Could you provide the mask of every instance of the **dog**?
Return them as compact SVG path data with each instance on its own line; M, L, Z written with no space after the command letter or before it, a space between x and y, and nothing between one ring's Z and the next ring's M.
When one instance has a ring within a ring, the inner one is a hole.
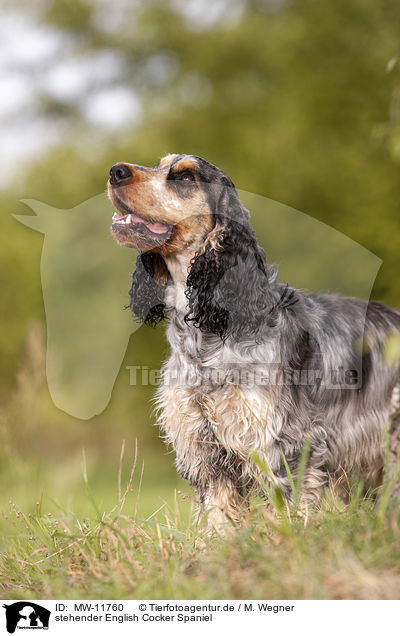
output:
M120 245L139 250L128 303L138 320L153 327L168 315L167 337L172 351L162 370L162 382L156 397L159 424L168 444L175 450L177 471L197 490L201 511L206 511L210 523L216 526L229 520L240 522L248 506L250 494L264 489L265 480L291 500L295 494L292 487L302 458L306 456L301 493L301 501L318 501L326 489L332 487L346 499L355 481L362 481L364 492L376 492L387 474L395 494L400 492L395 466L400 456L400 403L399 362L385 357L388 341L399 336L400 312L379 302L319 294L308 294L277 281L277 267L269 265L232 181L223 171L198 156L169 154L153 168L119 162L111 168L107 189L115 210L110 231ZM385 473L385 439L390 440L390 464Z

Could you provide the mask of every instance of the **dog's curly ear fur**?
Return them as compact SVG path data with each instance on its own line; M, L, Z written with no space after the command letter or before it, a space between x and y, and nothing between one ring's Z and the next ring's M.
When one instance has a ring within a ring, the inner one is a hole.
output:
M132 285L129 293L130 301L128 306L140 321L144 322L147 326L156 326L165 316L165 304L164 299L166 283L168 279L168 271L164 261L160 255L152 252L143 252L138 255L136 263L136 269L133 274L132 279Z
M258 244L255 232L250 225L248 212L242 205L234 187L223 185L213 211L217 227L221 226L218 245L206 244L205 248L199 251L193 260L187 280L187 295L190 309L184 320L205 331L217 334L224 340L229 336L236 338L248 335L256 336L261 325L268 324L268 316L271 310L272 298L268 291L269 285L274 279L274 271L268 271L265 254Z

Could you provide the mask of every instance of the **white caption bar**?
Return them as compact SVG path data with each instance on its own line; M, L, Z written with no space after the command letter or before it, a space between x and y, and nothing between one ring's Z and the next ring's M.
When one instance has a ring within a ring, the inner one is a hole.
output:
M222 629L231 629L238 633L261 628L283 636L295 633L305 633L309 636L336 636L340 633L360 633L367 636L385 632L390 633L399 621L400 601L275 601L271 600L213 601L155 601L143 600L99 601L95 600L21 601L4 601L0 611L2 632L29 636L30 630L36 630L36 636L42 631L48 634L84 634L114 634L153 633L158 627L163 636L174 636L178 633L187 634L188 626L192 633L220 634Z

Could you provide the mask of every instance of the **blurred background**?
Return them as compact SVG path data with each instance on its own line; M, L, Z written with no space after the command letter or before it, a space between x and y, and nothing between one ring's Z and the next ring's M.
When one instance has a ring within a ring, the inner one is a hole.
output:
M126 440L122 479L126 479L137 447L136 489L144 466L138 514L146 516L174 498L174 489L191 492L176 475L172 460L152 423L151 406L152 386L130 386L127 365L143 365L156 370L167 352L162 326L153 331L143 327L131 338L108 407L99 415L83 421L56 409L50 397L45 376L46 325L40 274L43 235L17 223L11 214L29 214L21 199L34 199L67 210L103 192L110 166L121 160L153 166L168 151L201 155L227 172L239 188L281 202L333 227L377 255L383 262L372 292L373 298L400 306L400 118L399 13L397 0L336 0L335 4L306 0L118 0L50 0L3 2L0 29L0 212L1 234L0 265L1 322L0 327L0 440L1 510L6 513L10 497L26 510L33 509L42 492L49 510L60 508L82 514L91 514L82 476L82 448L91 489L101 511L116 504L119 460L122 440ZM131 275L126 271L126 291ZM80 291L91 282L84 279Z

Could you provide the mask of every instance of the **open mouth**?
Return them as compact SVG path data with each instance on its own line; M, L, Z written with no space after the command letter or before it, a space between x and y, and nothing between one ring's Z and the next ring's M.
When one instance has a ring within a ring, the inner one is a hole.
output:
M128 233L132 232L147 238L151 238L157 242L164 242L171 236L174 230L174 226L167 223L155 222L144 219L131 211L127 207L123 202L118 199L117 201L118 205L128 213L122 215L117 212L114 213L112 219L112 231L119 233Z

